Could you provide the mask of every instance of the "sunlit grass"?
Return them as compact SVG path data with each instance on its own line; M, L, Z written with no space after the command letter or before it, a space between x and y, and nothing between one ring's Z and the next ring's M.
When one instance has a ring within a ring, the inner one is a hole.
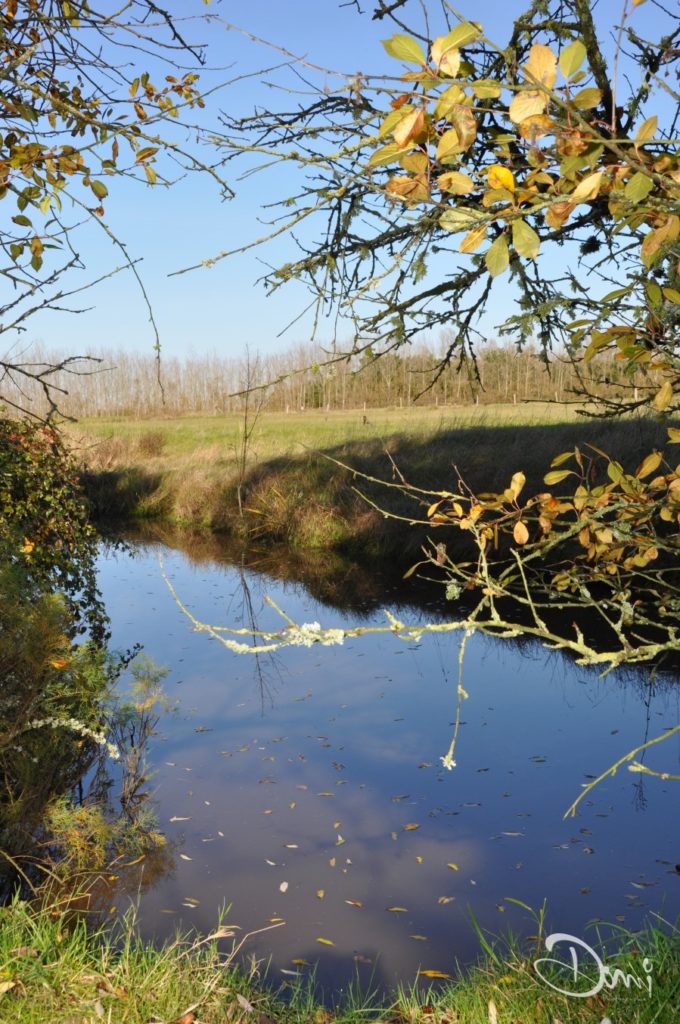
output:
M621 931L605 954L598 942L590 939L610 967L652 983L607 986L589 999L568 997L552 990L534 971L537 950L524 950L514 941L485 942L486 951L477 965L450 980L422 985L405 985L390 996L371 994L354 985L343 998L328 993L323 1006L307 980L274 992L256 965L247 963L248 943L241 943L238 957L228 924L217 927L213 937L184 936L162 945L145 944L137 934L131 913L109 931L99 928L88 931L84 917L75 918L65 907L46 906L40 911L18 902L0 910L0 1019L15 1024L110 1021L119 1024L147 1024L151 1021L190 1024L223 1024L228 1021L257 1024L355 1024L372 1021L411 1024L578 1024L600 1024L606 1017L614 1024L667 1024L678 1019L680 1008L680 935L672 926L649 928L639 934ZM564 971L554 979L558 987L566 987ZM649 972L642 966L647 956Z

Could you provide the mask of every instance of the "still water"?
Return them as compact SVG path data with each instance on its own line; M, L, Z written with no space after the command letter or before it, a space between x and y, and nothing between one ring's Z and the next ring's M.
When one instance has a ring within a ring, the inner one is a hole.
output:
M415 980L418 970L452 972L480 952L471 913L486 932L533 932L534 921L513 899L537 909L547 900L549 929L589 938L588 922L599 920L635 927L655 913L674 920L680 912L680 823L677 811L680 786L623 770L594 789L575 819L562 820L564 812L586 782L634 747L679 721L678 690L671 680L658 680L652 689L644 676L602 679L536 644L519 648L478 636L469 642L464 665L465 700L453 772L444 769L439 758L449 747L455 710L458 639L450 635L407 644L390 635L345 641L344 646L286 649L274 655L240 656L193 629L173 599L161 575L158 556L182 600L202 622L277 628L283 624L263 599L268 593L297 623L317 621L328 627L385 622L383 614L358 594L353 611L323 605L299 583L280 581L250 564L195 559L188 552L148 543L101 555L100 582L118 648L140 642L155 661L168 667L165 687L177 710L163 715L151 749L153 808L169 843L161 864L138 864L133 890L143 934L161 938L190 927L213 931L221 908L229 907L226 920L248 934L244 952L269 961L270 978L285 981L317 964L317 979L327 989L341 990L358 973L364 984L386 989ZM680 748L676 736L654 750L649 766L677 773ZM406 622L427 621L436 612L404 604L404 591L383 596Z

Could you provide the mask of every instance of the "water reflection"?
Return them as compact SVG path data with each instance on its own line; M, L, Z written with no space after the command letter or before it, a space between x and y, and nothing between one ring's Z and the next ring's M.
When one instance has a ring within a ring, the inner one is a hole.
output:
M283 920L286 925L253 938L248 950L271 960L273 973L303 971L319 960L319 981L340 988L358 971L379 986L412 979L419 967L447 972L479 953L468 910L490 931L531 929L529 918L508 897L536 907L547 897L550 923L558 930L582 936L588 920L599 918L635 927L653 909L673 918L680 911L679 830L676 816L677 784L620 773L593 791L576 820L561 820L580 786L628 750L679 721L675 687L598 676L532 644L512 649L478 635L470 640L464 668L467 691L454 772L445 771L438 760L448 747L455 710L457 639L432 637L408 645L388 636L357 639L339 648L288 649L275 655L237 656L191 629L161 580L155 543L102 557L100 579L116 645L140 641L155 661L168 665L167 690L181 712L163 719L151 752L159 819L176 849L175 869L141 896L140 921L145 934L163 936L189 924L210 931L222 906L230 905L229 921L249 931ZM165 548L165 569L181 597L201 621L270 629L281 624L263 597L268 592L294 619L341 627L363 616L382 620L375 583L360 585L358 571L326 566L346 582L322 585L322 565L308 569L318 593L333 593L331 606L321 604L299 583L265 574L243 557L236 564ZM663 745L664 768L679 759L676 738ZM434 609L410 608L411 621L428 619ZM399 603L399 590L385 598L392 608ZM349 612L353 580L358 608Z

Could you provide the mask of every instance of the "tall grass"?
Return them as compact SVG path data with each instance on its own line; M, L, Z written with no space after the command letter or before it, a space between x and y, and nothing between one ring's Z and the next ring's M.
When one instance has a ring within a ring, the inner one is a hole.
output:
M651 977L651 989L621 982L587 999L559 995L537 975L533 964L539 953L522 949L516 941L486 942L487 951L477 965L446 982L405 985L390 997L376 997L353 985L344 1000L321 1003L309 982L274 990L254 962L244 968L240 954L247 953L247 940L235 938L227 922L223 921L210 937L184 936L158 947L140 940L131 913L115 927L87 929L83 916L76 917L66 906L45 905L39 910L17 901L0 910L0 1020L14 1024L51 1024L55 1022L145 1024L170 1021L185 1024L247 1024L357 1024L368 1021L413 1024L598 1024L606 1018L614 1024L674 1024L680 1012L680 936L673 926L649 927L640 934L620 932L614 949L605 953L608 967L639 978ZM557 987L566 987L564 971L553 978ZM652 970L646 972L642 963L645 956ZM604 958L602 947L590 940Z
M403 553L407 557L419 550L425 533L387 519L357 492L361 491L373 503L408 520L422 518L422 509L405 495L355 476L352 471L392 483L400 472L408 482L423 488L455 490L459 474L474 491L503 491L515 471L524 470L528 488L538 489L554 455L577 444L596 444L632 469L647 451L665 445L666 426L647 418L606 421L577 419L573 411L547 404L459 410L373 410L366 416L360 413L263 414L257 422L242 475L238 456L239 417L189 417L170 420L85 421L72 436L84 465L84 481L96 515L108 519L156 518L187 526L219 530L251 539L303 548L333 549L347 553ZM239 516L238 487L241 483L244 516Z

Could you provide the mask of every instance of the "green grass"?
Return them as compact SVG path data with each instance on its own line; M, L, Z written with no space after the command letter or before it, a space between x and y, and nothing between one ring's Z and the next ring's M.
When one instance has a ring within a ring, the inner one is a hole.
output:
M415 438L429 436L437 432L462 429L473 426L504 426L535 425L575 421L577 417L574 407L538 402L521 405L493 405L458 407L419 407L338 411L309 410L303 413L262 413L257 422L252 444L252 458L259 461L287 454L299 453L304 447L321 449L347 443L368 441L405 433ZM218 416L191 415L179 418L132 419L128 418L97 418L83 419L68 431L75 437L83 435L89 439L118 438L133 446L152 433L165 438L163 453L166 457L186 455L202 448L219 447L227 459L238 445L243 419L239 414L232 413Z
M70 430L73 444L85 467L83 478L96 518L124 520L153 518L185 526L222 531L252 541L287 544L291 548L335 550L350 555L402 554L406 561L420 550L425 532L384 517L356 492L361 489L378 507L408 519L423 517L423 510L407 496L374 481L395 481L397 469L409 483L434 490L458 489L458 472L474 491L503 491L515 471L523 470L528 478L525 494L543 489L543 477L555 454L578 445L595 444L632 469L650 449L664 447L667 426L653 419L585 420L569 408L543 403L524 406L490 406L456 409L369 410L346 413L263 414L257 422L249 449L243 488L244 514L239 516L237 497L238 470L236 454L241 421L236 416L82 422ZM329 456L374 479L373 483L340 467Z
M158 947L139 940L130 914L111 933L100 928L88 931L83 917L49 905L37 910L17 901L0 910L0 1021L15 1024L87 1024L100 1020L122 1024L147 1024L151 1021L190 1024L247 1024L364 1024L368 1022L399 1024L578 1024L599 1024L606 1016L614 1024L672 1024L680 1011L680 936L674 927L650 928L640 934L618 933L615 950L608 947L606 955L595 938L586 939L610 966L646 979L642 961L647 956L651 965L652 990L620 984L588 999L569 998L552 990L534 971L535 950L523 951L515 941L492 943L483 937L484 955L478 964L449 981L426 987L405 986L386 1001L353 987L343 1001L320 1006L309 983L275 992L255 967L239 967L235 941L247 956L247 939L184 937ZM554 982L566 988L564 971Z

